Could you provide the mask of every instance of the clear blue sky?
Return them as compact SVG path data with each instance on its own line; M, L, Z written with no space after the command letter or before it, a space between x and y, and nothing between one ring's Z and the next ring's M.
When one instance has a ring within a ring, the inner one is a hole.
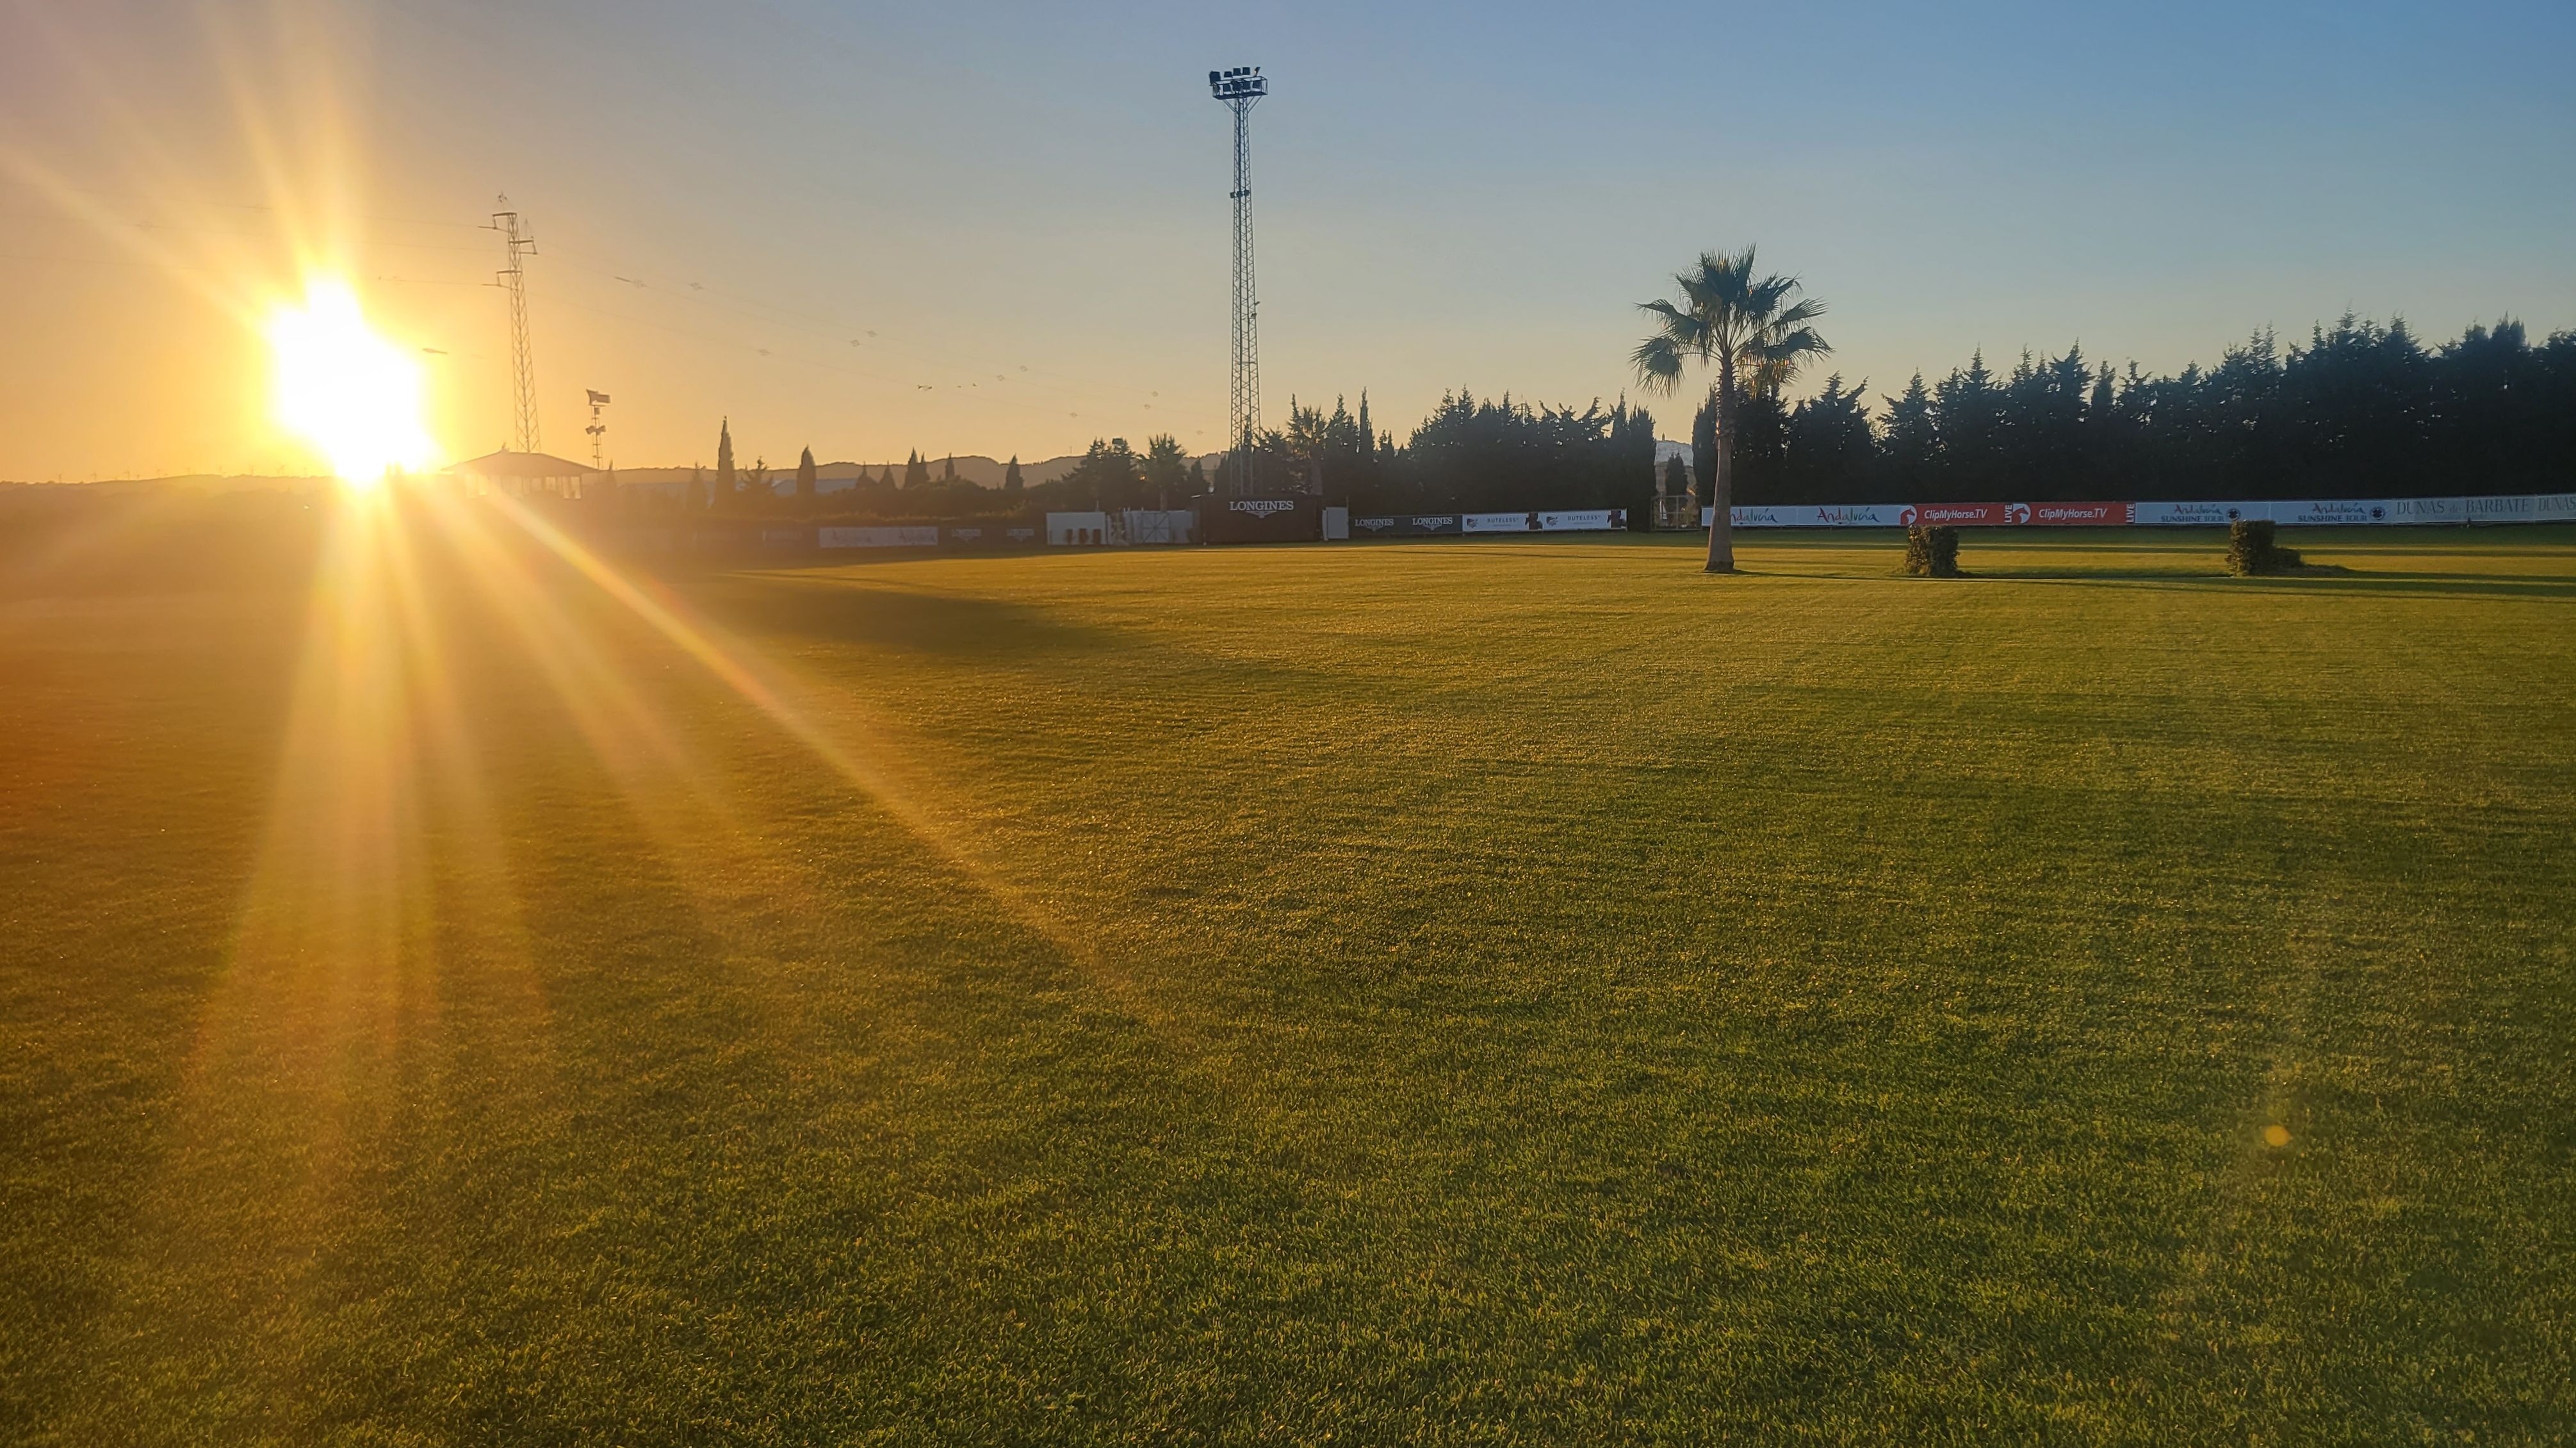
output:
M1267 410L1369 387L1380 424L1403 431L1449 386L1573 402L1619 392L1639 302L1699 249L1752 242L1830 301L1840 370L1893 391L1910 371L2067 345L2168 370L2269 323L2291 336L2348 308L2440 335L2511 312L2539 331L2576 326L2576 8L2564 4L2100 7L927 5L470 0L291 6L319 23L274 28L257 5L104 0L69 17L0 9L0 185L0 328L19 340L1 378L0 477L258 465L262 443L239 426L251 340L165 273L100 238L97 228L157 219L165 242L203 260L201 232L241 229L220 265L241 265L274 214L245 116L282 130L345 128L347 154L288 171L360 193L351 264L392 326L443 352L444 428L460 453L498 443L506 418L489 238L469 228L505 188L538 227L537 338L549 444L575 451L581 387L612 391L617 455L632 465L709 458L716 418L729 414L748 454L883 458L911 449L1048 456L1107 433L1217 445L1224 425L1228 135L1203 73L1258 62L1276 89L1255 115ZM140 377L183 401L143 428L110 404ZM72 219L25 167L86 188L94 215Z

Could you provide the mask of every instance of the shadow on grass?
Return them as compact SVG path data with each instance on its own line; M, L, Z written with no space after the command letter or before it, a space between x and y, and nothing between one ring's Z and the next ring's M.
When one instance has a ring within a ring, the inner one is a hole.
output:
M2077 568L1981 569L1973 571L1974 581L2047 585L2179 589L2286 594L2342 593L2347 594L2509 598L2576 598L2576 578L2502 578L2489 574L2375 572L2347 570L2299 575L2231 576L2221 573Z
M1113 630L1071 622L1048 610L984 597L918 591L869 579L764 573L707 574L687 580L687 590L735 625L763 634L873 646L918 654L976 659L1075 659L1119 653L1134 646Z

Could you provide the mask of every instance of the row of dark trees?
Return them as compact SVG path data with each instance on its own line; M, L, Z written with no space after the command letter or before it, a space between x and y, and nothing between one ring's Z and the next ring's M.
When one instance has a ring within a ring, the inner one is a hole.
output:
M2576 333L2561 332L2536 345L2510 320L2428 349L2399 321L2384 326L2348 316L2285 348L2268 329L2225 351L2216 364L2161 377L2091 361L2074 345L2057 357L2026 353L2005 373L1977 355L1934 382L1917 374L1893 397L1830 375L1812 396L1790 403L1774 390L1751 390L1736 415L1734 498L1738 504L2405 496L2576 490ZM982 488L917 453L848 490L818 491L810 448L800 461L792 500L759 485L766 465L737 471L728 428L720 433L715 476L692 481L680 505L718 512L967 517L1069 508L1176 507L1204 492L1313 492L1364 514L1626 507L1642 522L1656 489L1654 417L1626 400L1574 409L1461 391L1446 395L1404 442L1374 427L1367 396L1326 409L1293 400L1286 426L1262 432L1248 460L1228 454L1210 474L1166 434L1135 450L1124 438L1097 439L1066 477L1029 486L1012 458L1001 489ZM1713 406L1702 404L1691 429L1696 476L1669 468L1663 486L1707 497L1716 423Z
M965 517L1021 513L1046 490L1026 487L1016 455L1007 463L1002 487L991 490L958 475L952 454L934 475L929 460L916 450L909 455L899 478L890 462L872 475L864 466L850 488L823 489L811 447L803 449L793 475L793 492L782 496L764 459L757 459L746 469L737 465L728 421L720 425L715 470L693 468L691 478L662 505L669 511L740 516Z
M2285 348L2268 329L2225 351L2217 365L2161 377L2089 362L2077 346L2054 358L2025 353L2008 373L1995 372L1980 354L1932 384L1917 374L1873 415L1866 381L1849 388L1835 375L1812 397L1788 405L1771 393L1747 398L1737 421L1735 498L1738 504L2429 496L2576 490L2576 333L2561 332L2535 346L2518 322L2469 327L2457 341L2426 348L2400 320L2385 326L2348 316ZM1709 420L1704 406L1694 439L1704 460Z
M1445 397L1404 443L1373 429L1365 393L1354 413L1338 398L1330 413L1292 401L1288 425L1262 434L1252 452L1250 493L1319 492L1328 505L1347 506L1362 514L1601 508L1647 509L1654 490L1654 422L1651 414L1622 400L1606 409L1597 399L1582 409L1532 404L1505 396L1480 400L1464 388ZM1230 454L1215 470L1219 489L1235 491L1234 459Z

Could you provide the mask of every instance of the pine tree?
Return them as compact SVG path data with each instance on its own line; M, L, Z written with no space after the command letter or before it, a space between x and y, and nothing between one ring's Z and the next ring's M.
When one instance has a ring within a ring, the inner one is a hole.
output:
M1024 480L1016 455L1013 454L1006 466L1003 484L1003 491L1008 494L1017 495L1024 491Z
M1933 398L1920 372L1915 372L1901 396L1883 399L1887 407L1882 445L1886 486L1894 501L1913 502L1930 501L1929 492L1938 462L1939 441Z

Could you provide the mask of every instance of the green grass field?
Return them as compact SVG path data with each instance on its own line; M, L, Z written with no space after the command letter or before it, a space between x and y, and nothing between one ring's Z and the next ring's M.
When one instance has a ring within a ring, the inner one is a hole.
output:
M0 1439L41 1443L1601 1442L2551 1443L2576 1426L2576 531L2285 534L2340 575L2229 580L2212 534L1968 535L1965 582L1901 580L1886 536L1745 535L1743 579L1701 577L1687 536L954 559L671 575L669 631L532 549L480 550L415 517L408 566L377 560L367 604L314 613L299 579L180 596L19 583L0 615Z

